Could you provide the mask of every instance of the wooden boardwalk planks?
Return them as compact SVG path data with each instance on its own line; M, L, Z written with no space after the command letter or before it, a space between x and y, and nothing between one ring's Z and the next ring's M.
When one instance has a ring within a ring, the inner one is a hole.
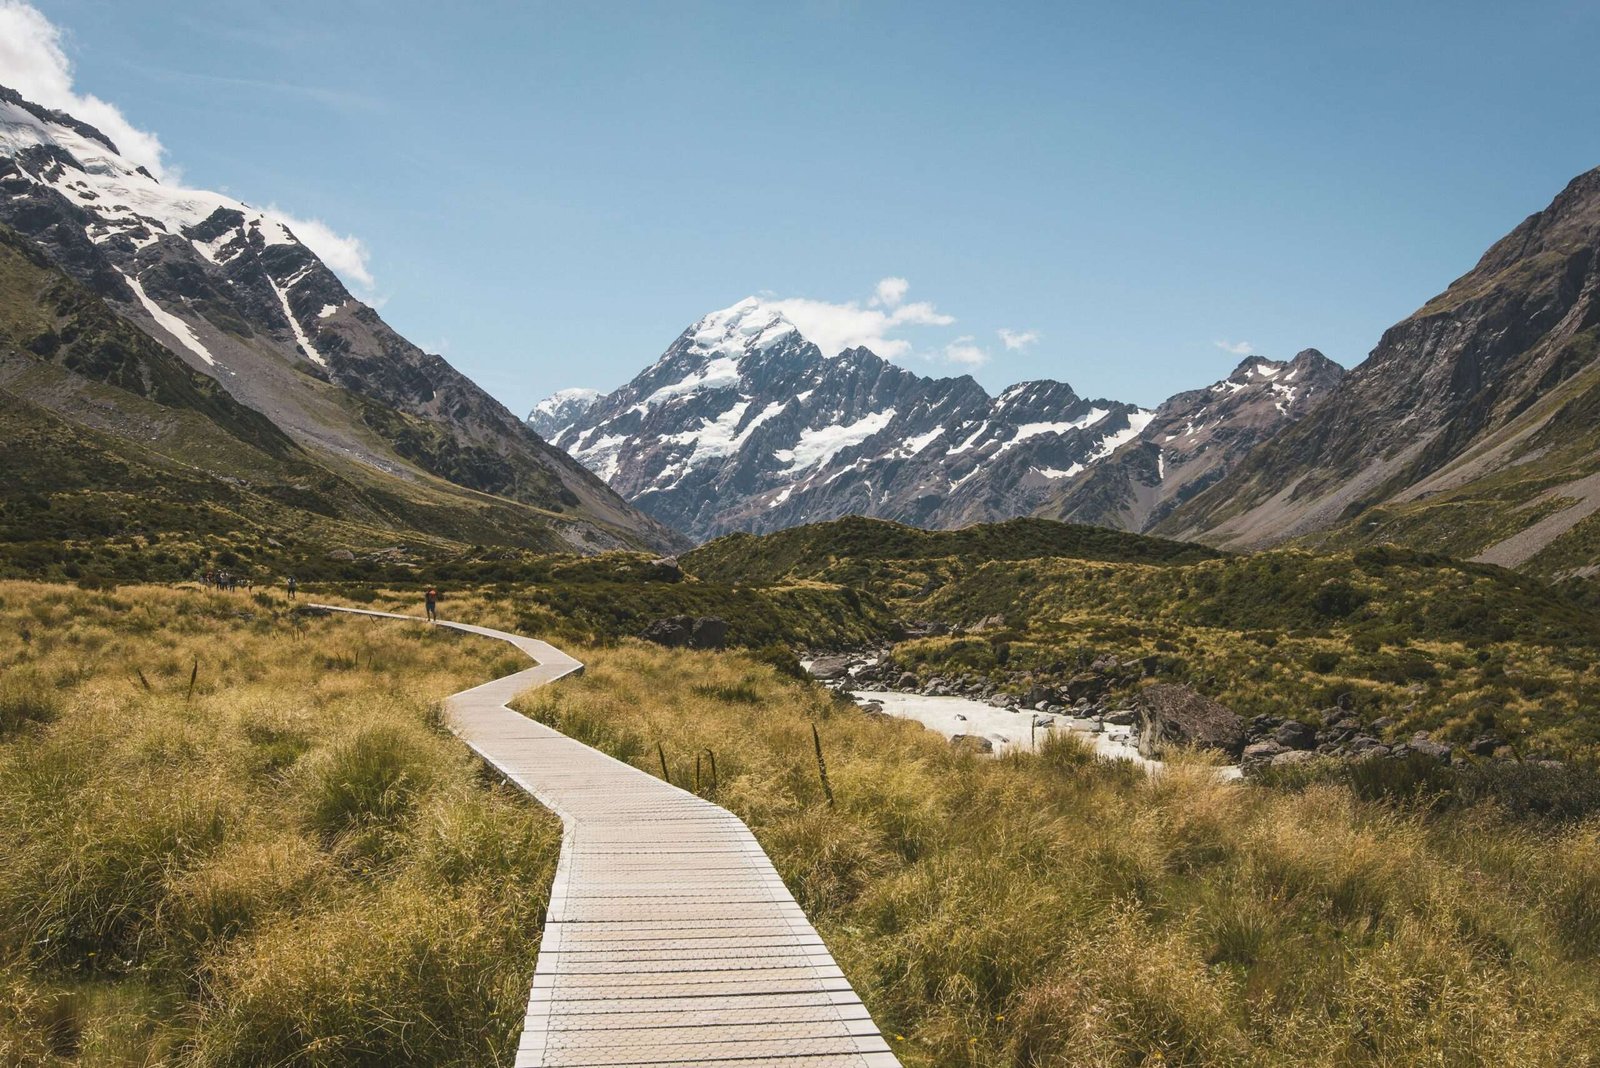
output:
M581 671L582 664L544 642L486 628L442 621L438 625L508 642L536 661L534 667L456 694L446 701L450 727L481 757L560 816L565 830L516 1066L632 1066L744 1068L890 1068L899 1062L748 828L730 812L510 710L507 703L519 693ZM414 621L416 617L314 604L319 609Z

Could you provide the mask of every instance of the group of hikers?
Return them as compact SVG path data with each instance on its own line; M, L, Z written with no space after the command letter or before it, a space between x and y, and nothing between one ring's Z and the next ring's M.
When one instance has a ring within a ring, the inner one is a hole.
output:
M240 575L224 570L207 570L202 574L201 579L202 584L210 588L227 591L242 589L249 591L254 589L254 578L248 574Z
M201 577L202 584L207 587L222 590L233 590L237 589L254 590L254 581L252 577L235 575L226 571L206 570ZM431 622L437 622L437 606L439 595L437 590L430 586L423 595L427 619ZM297 579L291 575L285 578L285 589L288 600L297 599L298 586Z

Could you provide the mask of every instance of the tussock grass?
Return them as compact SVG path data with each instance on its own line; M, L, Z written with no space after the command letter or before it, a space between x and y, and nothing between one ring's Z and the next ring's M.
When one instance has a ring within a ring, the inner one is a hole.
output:
M495 673L499 649L411 625L290 617L281 600L146 588L99 592L28 583L0 583L0 951L0 1064L190 1065L510 1064L560 840L558 823L513 790L493 784L461 745L438 729L438 699Z
M657 744L682 784L697 752L715 750L721 778L713 798L747 819L907 1065L1125 1066L1146 1065L1585 1065L1600 1061L1600 975L1594 967L1600 907L1600 822L1533 823L1501 814L1493 801L1441 810L1364 799L1347 781L1305 781L1291 788L1220 784L1202 766L1181 764L1154 781L1124 765L1104 765L1069 737L1049 742L1038 755L966 756L915 724L870 718L744 654L684 653L630 644L586 654L586 676L523 697L522 710L658 775ZM811 726L819 729L837 804L825 804L812 751Z

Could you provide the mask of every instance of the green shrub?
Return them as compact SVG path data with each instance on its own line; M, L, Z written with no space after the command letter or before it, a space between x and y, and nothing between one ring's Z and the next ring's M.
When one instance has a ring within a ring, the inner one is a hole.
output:
M418 728L387 723L364 726L334 746L316 774L312 804L312 824L326 834L336 834L370 823L387 823L408 812L418 796L433 779L431 739Z

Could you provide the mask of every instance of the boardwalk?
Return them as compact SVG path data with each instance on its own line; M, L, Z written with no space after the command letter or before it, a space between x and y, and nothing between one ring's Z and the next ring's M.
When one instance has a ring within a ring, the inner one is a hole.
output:
M564 836L516 1066L715 1066L719 1068L886 1068L899 1065L877 1028L748 828L728 811L513 712L506 705L518 693L583 670L582 665L545 642L466 624L440 622L443 626L511 643L537 662L532 668L456 694L446 701L451 728L479 755L561 817ZM318 605L314 607L400 620L412 617Z

